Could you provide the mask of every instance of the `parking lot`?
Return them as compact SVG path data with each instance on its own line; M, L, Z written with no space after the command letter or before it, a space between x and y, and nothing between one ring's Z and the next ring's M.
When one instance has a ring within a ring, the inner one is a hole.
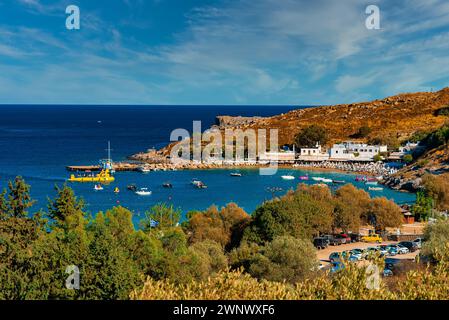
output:
M369 247L375 247L380 245L397 244L398 242L389 241L385 241L381 243L383 244L374 243L356 242L347 244L343 244L338 246L329 246L326 248L321 250L317 250L317 256L321 263L326 264L330 263L329 259L329 255L334 252L341 252L350 250L358 248L359 249L365 249ZM419 250L417 251L405 254L398 254L391 258L398 259L404 259L413 260L419 254Z

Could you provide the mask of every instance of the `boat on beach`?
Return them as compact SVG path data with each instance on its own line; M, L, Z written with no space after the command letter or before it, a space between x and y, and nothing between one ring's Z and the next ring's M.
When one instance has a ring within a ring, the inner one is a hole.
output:
M294 176L288 175L284 175L280 177L284 180L294 180L295 178Z
M152 194L152 191L149 191L148 188L140 188L139 190L135 191L136 194L140 196L147 196Z

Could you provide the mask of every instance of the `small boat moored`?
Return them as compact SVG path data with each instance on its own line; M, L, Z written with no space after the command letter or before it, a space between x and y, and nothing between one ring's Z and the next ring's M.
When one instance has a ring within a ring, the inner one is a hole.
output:
M333 180L332 182L335 184L343 184L346 182L342 180Z
M206 185L201 181L197 179L192 179L192 182L191 182L196 188L203 189L207 188L207 185Z
M241 177L242 175L242 174L237 172L234 172L230 173L230 176L235 177Z
M383 188L381 187L369 187L369 190L372 191L383 191Z
M152 170L151 169L145 166L142 166L138 168L138 172L139 171L143 173L148 173Z
M101 185L102 184L95 184L94 187L95 192L96 191L100 191L104 189Z
M294 176L288 175L284 175L280 177L284 180L294 180L295 178Z
M305 175L307 176L299 176L299 180L301 180L305 181L309 180L309 176Z
M117 186L116 188L115 186L114 193L116 193L116 194L120 192L120 190Z
M135 184L131 184L127 186L127 189L134 192L137 191L137 188Z
M166 182L167 183L163 183L162 186L165 188L171 188L174 186L170 183Z
M149 191L148 188L140 188L139 190L135 191L136 194L140 196L147 196L152 194L152 191Z

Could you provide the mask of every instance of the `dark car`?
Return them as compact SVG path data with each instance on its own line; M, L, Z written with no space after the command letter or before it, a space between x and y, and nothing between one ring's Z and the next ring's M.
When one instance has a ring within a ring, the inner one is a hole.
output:
M351 233L349 235L352 243L353 242L360 242L361 240L361 235L357 233Z
M342 244L342 243L338 238L337 240L334 236L330 235L323 235L322 237L326 239L327 239L328 243L328 245L330 245L334 246Z
M417 244L415 242L409 241L403 241L398 243L400 244L398 245L401 245L409 249L410 252L414 252L418 250L419 249Z
M313 243L316 248L319 249L323 249L328 247L329 243L328 239L324 237L317 237L313 239Z

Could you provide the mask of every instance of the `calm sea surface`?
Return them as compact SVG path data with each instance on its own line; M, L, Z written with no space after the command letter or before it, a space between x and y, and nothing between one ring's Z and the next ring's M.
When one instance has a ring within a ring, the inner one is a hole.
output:
M216 115L268 116L288 111L294 108L282 106L99 106L11 106L2 105L0 109L0 188L6 187L8 181L18 175L22 175L31 186L32 197L37 200L35 209L46 208L48 197L55 197L54 186L63 184L70 174L65 170L65 165L84 165L97 164L99 159L106 158L107 141L111 140L112 150L112 158L116 161L125 159L128 155L151 148L164 146L169 140L170 132L178 127L192 131L192 120L201 120L203 130L214 124ZM89 211L93 214L119 204L133 210L136 222L146 209L155 203L163 201L172 203L181 208L184 213L192 209L204 209L213 204L221 206L229 202L235 202L249 212L253 211L261 202L272 197L272 193L266 190L271 187L280 187L285 191L296 186L298 181L284 181L279 177L284 174L302 175L308 172L286 169L280 170L276 176L260 176L257 169L241 170L243 177L229 177L230 170L216 170L155 172L147 174L132 172L117 173L115 182L99 192L94 192L92 184L70 184L77 194L85 199ZM386 189L381 192L369 192L374 196L385 196L400 203L414 201L414 195ZM368 189L362 184L354 181L355 175L309 172L310 176L322 176L354 183L357 187ZM147 187L154 192L150 197L140 197L126 190L126 185L133 183L140 187ZM193 178L198 178L208 185L207 189L194 189L190 183ZM165 182L172 182L174 189L164 189L161 185ZM113 189L117 186L122 190L119 194L114 194Z

